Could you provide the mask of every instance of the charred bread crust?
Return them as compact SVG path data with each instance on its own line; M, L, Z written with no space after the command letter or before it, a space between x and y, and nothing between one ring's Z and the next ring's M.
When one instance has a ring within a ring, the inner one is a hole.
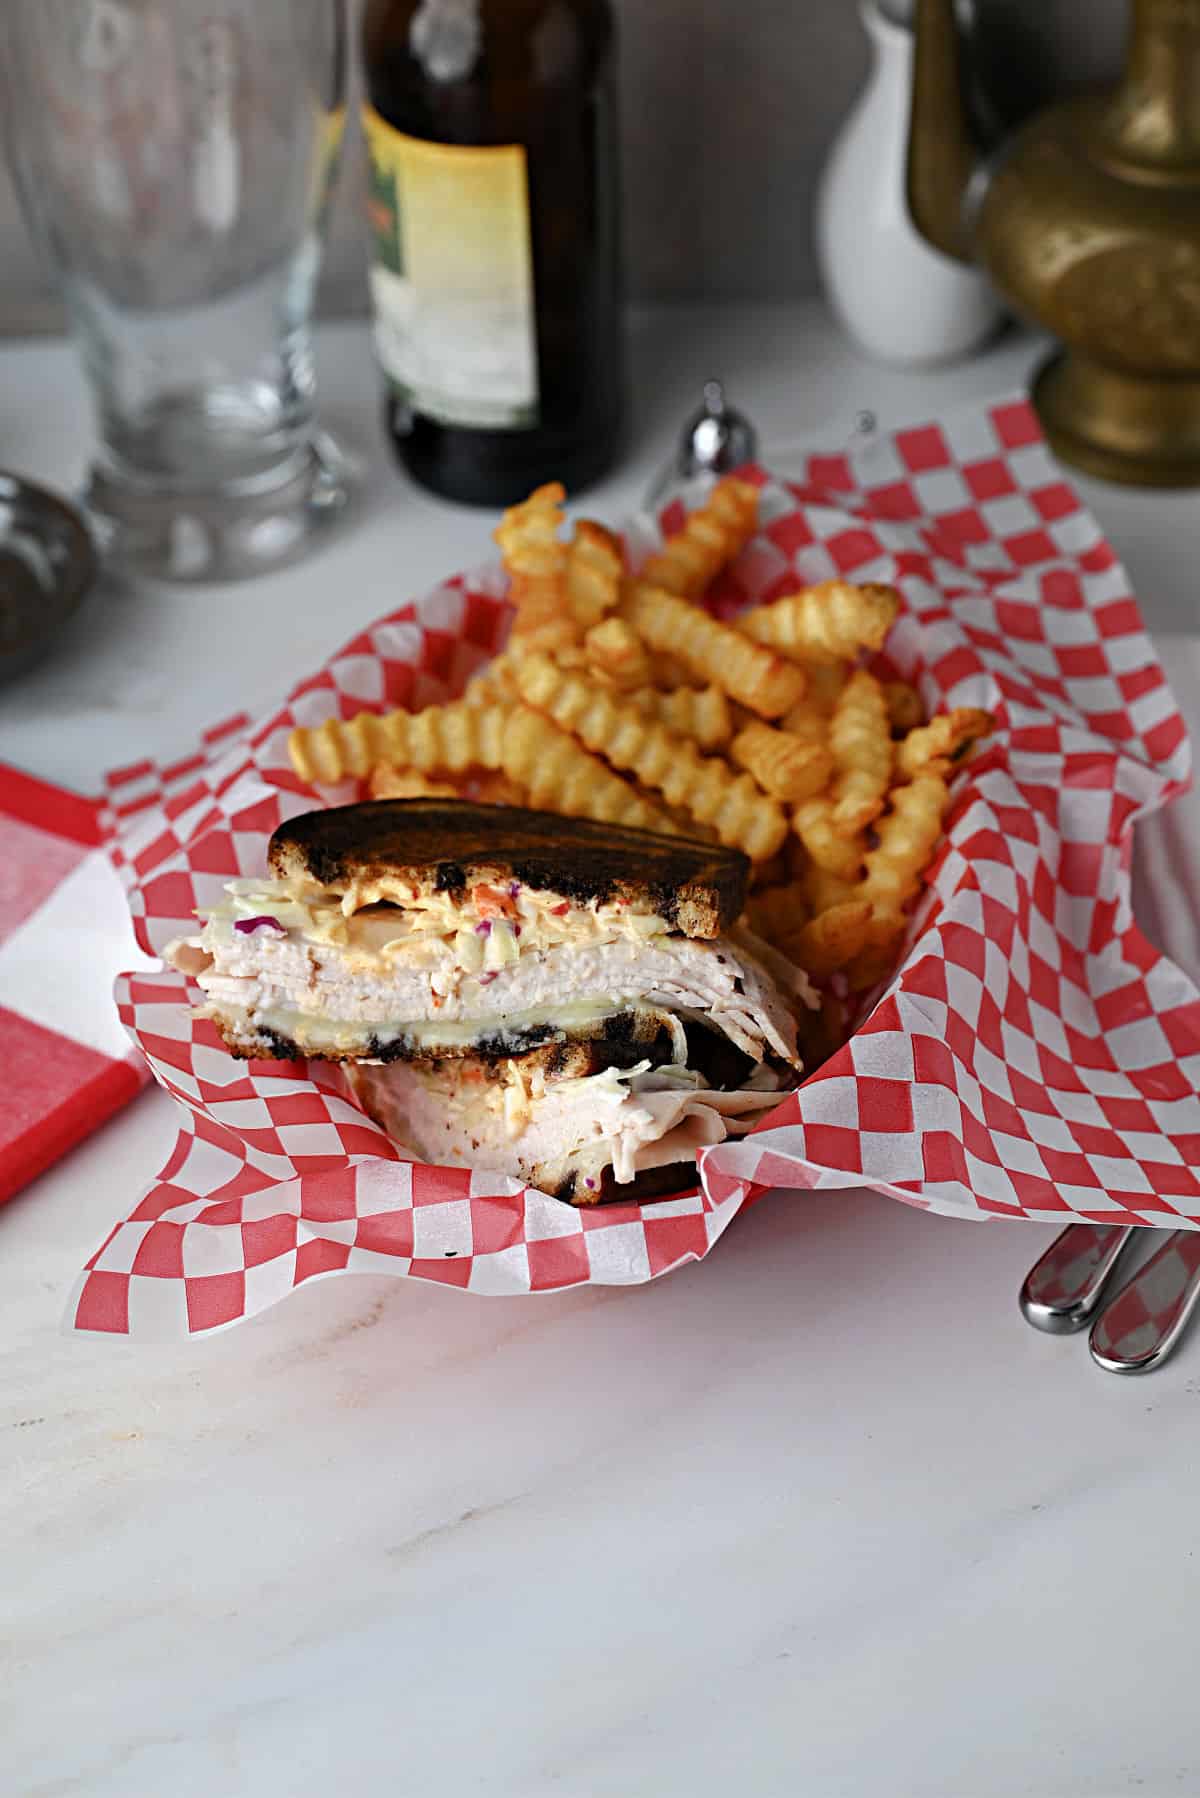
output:
M460 1070L469 1065L476 1066L488 1080L501 1080L506 1062L516 1062L525 1075L540 1071L547 1080L586 1078L612 1069L625 1070L644 1062L656 1067L669 1063L672 1049L671 1034L663 1028L652 1037L636 1041L632 1035L553 1041L532 1049L499 1057L476 1053L453 1057L429 1056L418 1059L422 1068L435 1073L444 1068Z
M429 1067L468 1060L498 1069L501 1062L516 1058L531 1070L538 1067L548 1078L583 1077L612 1068L626 1069L645 1059L655 1068L672 1060L672 1036L652 1012L629 1011L611 1016L579 1031L557 1031L550 1025L484 1037L471 1044L434 1053L402 1038L383 1043L370 1038L362 1051L348 1050L312 1058L296 1042L265 1028L249 1035L217 1017L212 1020L228 1052L236 1058L294 1061L317 1059L353 1064L359 1062L419 1061ZM689 1020L684 1026L688 1045L687 1063L714 1090L737 1091L753 1073L757 1063L718 1032Z
M373 801L309 812L282 824L271 838L267 857L272 872L282 878L309 879L334 890L354 880L385 883L398 902L433 891L463 896L471 885L517 881L582 905L620 900L666 918L671 927L693 938L714 939L731 926L745 907L750 861L736 850L673 836L516 807L486 806L467 801L420 798Z
M609 1067L628 1067L643 1059L656 1066L670 1059L671 1035L655 1010L633 1008L567 1031L548 1023L516 1031L494 1030L474 1041L434 1052L410 1038L397 1037L385 1041L365 1034L361 1046L312 1055L293 1039L263 1027L249 1030L215 1014L211 1020L228 1052L239 1059L317 1060L343 1063L417 1061L430 1065L469 1058L491 1064L532 1055L544 1059L548 1071L561 1078L572 1050L588 1051L597 1060L584 1072L600 1072ZM550 1067L557 1057L561 1065Z

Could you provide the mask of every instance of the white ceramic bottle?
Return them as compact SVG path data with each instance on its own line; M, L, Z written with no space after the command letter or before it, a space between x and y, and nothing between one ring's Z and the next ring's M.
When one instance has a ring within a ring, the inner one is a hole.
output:
M938 253L921 238L907 213L905 171L914 43L902 0L861 0L860 13L872 45L874 62L867 86L844 123L829 155L818 189L816 217L818 260L827 297L848 334L872 357L888 363L917 366L955 360L978 346L997 325L1002 309L981 274Z

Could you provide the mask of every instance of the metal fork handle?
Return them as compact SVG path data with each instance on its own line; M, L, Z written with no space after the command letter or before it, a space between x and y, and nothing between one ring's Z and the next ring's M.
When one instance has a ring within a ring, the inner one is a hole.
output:
M1132 1239L1136 1226L1097 1226L1075 1223L1065 1229L1032 1268L1021 1289L1019 1303L1022 1314L1032 1326L1048 1333L1073 1333L1086 1327L1096 1310L1119 1261Z
M1200 1231L1175 1231L1106 1306L1092 1328L1088 1346L1095 1363L1106 1371L1127 1374L1149 1372L1161 1364L1178 1344L1200 1296Z

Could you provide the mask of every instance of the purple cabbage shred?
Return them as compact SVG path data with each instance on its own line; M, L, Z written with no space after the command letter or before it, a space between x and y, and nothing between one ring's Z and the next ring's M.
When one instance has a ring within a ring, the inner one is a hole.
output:
M234 930L242 934L252 934L263 928L269 929L281 936L287 936L287 929L274 917L266 913L249 918L234 920Z

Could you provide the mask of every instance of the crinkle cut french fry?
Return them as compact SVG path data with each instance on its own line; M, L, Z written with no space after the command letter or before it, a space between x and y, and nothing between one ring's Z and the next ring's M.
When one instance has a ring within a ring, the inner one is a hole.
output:
M538 627L529 633L510 637L505 653L510 663L513 695L517 695L516 670L521 659L532 654L547 654L560 666L581 670L588 668L588 659L582 643L572 635L564 637L557 626ZM559 621L573 633L575 626L568 621Z
M795 883L770 887L751 894L746 910L751 929L772 947L795 960L794 950L809 920L809 909L803 889Z
M524 786L508 777L503 771L480 770L472 776L469 783L471 796L479 803L506 806L528 806L529 794Z
M934 717L928 724L911 730L899 745L896 754L897 771L904 778L909 779L922 772L929 771L946 775L975 742L990 732L994 725L992 716L981 708L961 707Z
M830 748L804 741L757 719L744 726L734 738L729 751L732 760L751 774L764 790L782 801L794 803L813 797L824 789L833 773L834 759Z
M733 732L733 720L728 700L720 688L711 685L703 689L684 686L667 693L655 687L638 688L624 696L642 711L658 718L677 734L690 738L702 749L716 749L728 743Z
M806 685L803 699L787 711L779 721L780 727L810 742L827 744L833 711L850 677L852 665L841 662L802 662Z
M880 683L866 670L854 671L835 706L830 725L829 742L838 771L832 790L832 829L850 837L864 830L882 811L892 771L893 747L886 703Z
M661 808L669 818L675 834L715 844L720 840L713 825L702 823L691 815L685 808L673 806L665 803L660 799ZM647 798L649 803L653 803L645 789L634 786L633 790Z
M517 695L512 656L508 650L498 655L468 681L461 697L463 703L475 708L498 702L510 702L516 699Z
M882 910L899 911L918 892L921 880L940 839L942 820L950 797L947 783L938 773L926 772L916 775L910 783L892 788L889 811L876 823L877 846L865 855L866 875L863 892Z
M807 700L812 708L829 720L850 676L852 664L840 662L803 662L807 684Z
M623 618L611 617L589 629L584 639L584 650L587 662L608 677L615 688L624 691L645 686L652 678L652 665L643 642L631 625Z
M813 703L814 696L810 689L804 699L787 711L779 721L780 728L808 743L827 746L832 700L828 711L819 708ZM814 672L824 673L823 669ZM814 671L808 670L810 676Z
M620 539L604 526L586 518L577 522L565 558L564 587L568 610L581 630L587 630L613 611L619 602L624 563Z
M398 768L394 764L383 762L373 768L368 779L368 793L372 799L435 797L455 798L461 796L461 786L434 779L413 769Z
M673 827L665 811L640 797L599 758L583 749L571 737L525 707L492 703L476 706L460 701L418 713L362 714L346 722L334 720L312 731L294 731L289 746L296 771L305 779L334 783L351 775L365 776L379 762L389 762L417 774L444 773L463 774L475 769L500 771L530 804L576 815L671 832Z
M667 811L643 799L598 757L579 745L573 736L527 705L513 707L503 737L500 766L505 774L525 790L533 807L677 835Z
M858 954L844 966L851 993L860 993L874 987L894 970L906 924L905 915L892 907L876 904L871 906L871 914L864 943Z
M866 838L862 835L848 835L835 827L833 802L826 796L817 796L800 804L792 814L792 827L812 861L828 872L849 880L861 872L866 849Z
M512 709L496 702L476 707L461 700L445 706L428 708L418 713L395 711L384 714L361 713L347 721L332 719L315 728L292 730L288 747L294 769L303 780L334 783L350 776L365 777L377 763L385 761L423 773L459 773L475 765L493 768L501 766L501 739Z
M574 619L562 613L537 619L527 609L516 614L506 651L511 657L534 652L570 656L578 652L577 659L582 663L584 658L580 644L579 629Z
M812 662L855 661L861 649L879 650L898 611L899 596L894 588L874 583L859 585L832 579L741 613L736 620L738 628L757 641Z
M812 919L800 932L795 947L795 960L814 979L826 978L854 961L871 942L872 907L866 900L849 900L825 910Z
M884 693L893 735L904 735L926 723L923 703L916 687L903 679L884 683Z
M505 510L500 523L492 534L500 549L505 567L512 578L561 570L565 560L565 549L558 536L564 519L562 509L566 493L561 483L551 482L538 487L522 502Z
M812 912L817 915L833 907L864 896L861 878L840 876L810 861L800 878L800 883Z
M564 610L563 585L567 550L559 540L565 491L559 482L541 485L522 503L507 510L493 535L500 548L504 565L510 576L510 596L522 628L529 628L555 620Z
M656 651L654 662L654 685L664 692L671 692L695 685L698 678L682 661L666 652Z
M510 593L515 605L512 628L513 638L539 631L549 631L556 640L576 640L579 634L578 627L565 611L560 575L544 577L528 576L515 583Z
M641 578L648 583L687 598L698 598L721 569L734 559L753 534L757 524L758 490L750 483L729 476L717 482L706 503L689 514L681 530L665 542L662 550L650 556L641 571Z
M635 582L627 587L621 608L645 642L655 649L673 654L703 680L717 685L762 718L775 718L799 702L805 687L803 671L676 595Z
M779 807L746 775L736 776L723 760L701 757L694 745L606 690L574 674L561 671L546 657L529 657L521 663L519 675L522 697L579 738L587 748L599 751L614 767L632 772L643 785L662 792L670 804L684 807L692 816L715 827L722 843L742 848L752 859L762 860L777 852L787 833L787 821Z

